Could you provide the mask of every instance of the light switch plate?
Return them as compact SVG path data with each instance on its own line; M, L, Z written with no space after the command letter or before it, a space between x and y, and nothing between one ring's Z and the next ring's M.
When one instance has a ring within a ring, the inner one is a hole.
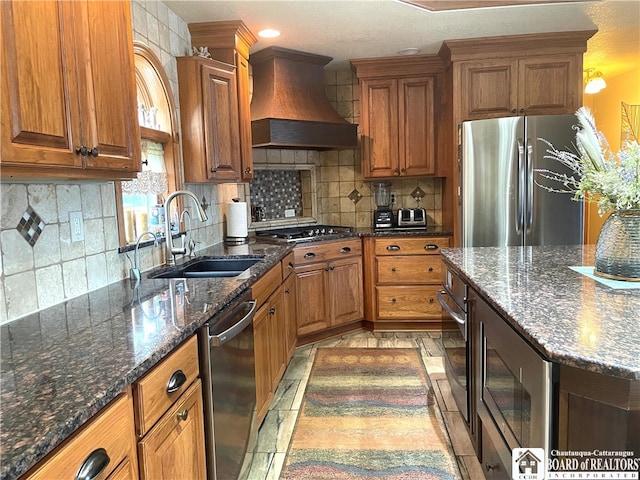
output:
M84 240L84 233L82 213L83 212L77 211L73 212L69 212L70 225L71 235L71 242L76 242Z

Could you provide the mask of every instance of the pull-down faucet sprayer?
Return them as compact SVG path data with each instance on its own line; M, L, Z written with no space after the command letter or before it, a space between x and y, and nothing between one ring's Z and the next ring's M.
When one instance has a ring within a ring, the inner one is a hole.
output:
M165 261L167 266L175 265L175 255L184 254L188 251L185 246L179 247L174 247L172 238L170 221L171 217L171 213L170 209L172 200L179 196L183 196L191 198L196 207L196 211L201 222L205 222L208 218L197 198L192 192L185 190L177 190L179 191L172 192L166 199L164 207L165 207L165 221L166 243L166 257Z

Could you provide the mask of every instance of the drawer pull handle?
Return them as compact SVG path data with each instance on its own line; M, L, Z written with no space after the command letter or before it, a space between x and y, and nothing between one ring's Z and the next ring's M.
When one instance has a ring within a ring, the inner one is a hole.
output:
M315 258L316 254L312 252L307 252L309 253L305 253L304 258L307 259Z
M436 250L440 247L436 244L426 244L424 247L425 250Z
M167 384L166 389L167 393L173 393L179 390L182 385L186 382L187 378L182 370L176 370L171 376Z
M396 270L396 267L392 267L391 270L392 272L396 272L397 268Z
M401 249L400 246L396 245L390 245L385 248L389 251L399 251Z
M340 253L347 254L345 253L349 253L351 252L351 248L349 247L343 247L340 249Z
M429 272L433 272L433 267L429 267L428 270Z
M98 477L108 465L110 461L110 458L104 448L99 448L90 453L86 458L82 464L75 477L76 480L91 480Z
M186 421L188 417L188 411L186 408L185 410L177 412L177 419L181 421Z

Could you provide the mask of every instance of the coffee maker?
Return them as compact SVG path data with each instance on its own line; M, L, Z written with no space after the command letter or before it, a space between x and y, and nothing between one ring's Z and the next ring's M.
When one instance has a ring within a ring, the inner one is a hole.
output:
M391 206L392 206L391 193L391 182L377 182L373 184L373 192L376 205L376 209L373 216L373 226L374 230L381 230L393 228L394 224L394 217Z

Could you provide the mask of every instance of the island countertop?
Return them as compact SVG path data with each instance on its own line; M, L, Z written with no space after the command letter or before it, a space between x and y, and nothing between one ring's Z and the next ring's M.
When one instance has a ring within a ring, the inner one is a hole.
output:
M640 288L613 288L569 268L573 266L594 266L595 246L579 246L486 247L442 249L444 262L455 271L522 335L550 360L567 365L606 375L640 381ZM622 286L631 286L624 282L616 282Z

